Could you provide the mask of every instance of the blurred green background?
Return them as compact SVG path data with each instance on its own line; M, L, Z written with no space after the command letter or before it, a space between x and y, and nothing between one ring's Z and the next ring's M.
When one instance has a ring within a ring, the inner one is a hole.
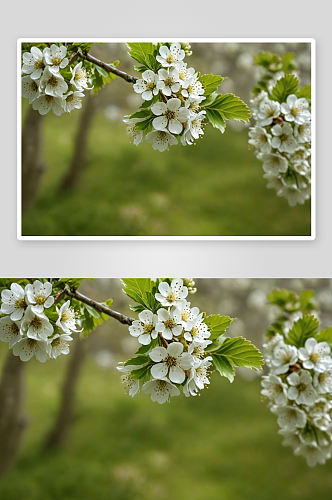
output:
M50 113L45 117L43 157L47 168L35 205L23 216L22 234L40 236L148 236L310 236L310 200L301 206L289 207L286 199L277 197L275 190L267 190L261 164L248 147L248 127L236 122L229 122L224 135L208 124L204 135L195 146L174 146L164 153L152 150L151 144L143 143L136 147L129 142L122 116L136 111L142 102L140 95L134 93L131 85L117 78L109 84L94 98L96 111L88 137L85 169L75 189L64 189L62 183L71 163L74 147L74 140L85 105L83 98L83 108L57 118ZM253 64L253 56L263 49L280 53L294 51L300 66L301 85L310 82L310 44L243 44L192 44L194 55L188 58L188 65L204 73L210 72L228 76L218 90L222 93L233 92L248 104L252 87L259 77L259 70ZM106 61L121 59L120 68L133 74L133 61L126 53L125 44L94 45L92 53ZM23 102L23 115L27 109L27 103Z
M198 397L173 397L170 404L159 405L142 393L132 398L125 394L115 367L118 360L126 360L134 351L138 341L128 334L126 327L111 319L89 336L89 355L79 382L75 418L70 435L63 448L42 454L41 449L46 435L54 421L58 405L59 393L68 357L64 356L44 364L33 361L28 363L27 413L29 417L29 425L23 447L16 465L0 482L0 500L90 500L94 498L101 500L167 500L171 498L178 500L294 500L330 499L332 484L332 460L310 469L302 457L295 457L291 449L282 447L275 415L271 414L260 395L260 380L250 370L240 370L233 384L213 373L211 386ZM209 313L229 314L238 318L229 329L229 335L244 335L260 346L266 326L271 322L274 309L266 305L265 296L274 286L285 286L299 291L304 288L313 288L321 305L321 320L323 327L332 323L332 293L331 280L218 279L198 279L197 283L198 293L190 297L192 304ZM85 283L81 289L93 298L102 300L111 295L114 299L114 308L128 314L128 299L123 294L118 280L104 279ZM7 353L7 346L1 344L1 363Z

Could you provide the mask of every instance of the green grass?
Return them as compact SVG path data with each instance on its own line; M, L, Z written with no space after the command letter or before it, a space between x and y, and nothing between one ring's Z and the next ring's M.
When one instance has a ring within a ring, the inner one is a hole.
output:
M58 391L66 361L65 355L58 360L44 365L37 362L28 362L28 377L27 411L31 421L17 466L0 482L0 500L90 500L94 498L101 500L196 500L309 500L316 498L327 500L331 498L332 476L332 460L323 466L308 469L303 458L293 456L292 449L282 447L275 417L260 400L259 379L249 383L237 377L233 384L213 374L211 387L195 398L172 398L171 404L160 405L151 402L146 395L140 394L133 399L125 395L118 374L99 369L91 358L86 364L79 385L76 418L70 436L63 449L45 454L40 451L44 438L54 419L57 405Z
M251 236L283 235L288 236L310 235L310 202L290 208L286 199L277 197L275 191L267 189L261 164L248 149L246 130L239 133L228 127L224 135L210 126L206 127L205 136L194 146L174 146L166 153L154 152L150 144L144 143L136 147L130 143L125 131L125 125L107 121L101 112L97 113L89 139L87 166L77 190L59 193L59 185L70 163L73 139L79 118L78 112L60 117L47 116L45 122L45 157L47 169L37 202L23 219L23 235L42 235L107 236L116 235Z

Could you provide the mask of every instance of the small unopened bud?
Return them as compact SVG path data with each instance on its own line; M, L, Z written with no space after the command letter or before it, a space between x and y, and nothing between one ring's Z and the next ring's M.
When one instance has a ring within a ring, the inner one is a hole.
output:
M302 368L300 362L299 364L298 362L293 365L289 367L289 371L294 372L299 372L301 369Z
M281 124L284 120L282 116L281 115L279 116L278 117L273 119L273 124Z

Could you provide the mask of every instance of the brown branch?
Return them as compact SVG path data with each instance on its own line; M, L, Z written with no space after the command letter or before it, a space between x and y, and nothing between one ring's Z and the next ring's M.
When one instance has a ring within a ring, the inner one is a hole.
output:
M66 294L92 307L98 311L98 312L103 313L117 320L123 324L131 325L134 320L134 318L129 317L111 309L107 306L98 302L97 302L90 298L85 296L76 290L70 290L66 289Z
M96 65L102 68L109 73L112 73L130 83L135 83L138 79L138 78L128 74L102 61L101 61L88 53L78 53L77 55L83 59L84 59L91 62Z

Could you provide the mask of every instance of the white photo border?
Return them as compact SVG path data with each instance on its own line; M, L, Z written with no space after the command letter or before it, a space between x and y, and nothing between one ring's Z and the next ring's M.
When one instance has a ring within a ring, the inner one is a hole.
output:
M17 239L21 241L114 241L209 241L286 241L311 241L316 239L316 40L312 38L208 38L166 38L170 42L207 43L306 43L311 45L311 64L312 112L312 122L311 188L311 236L305 236L22 236L22 229L22 142L21 118L22 114L21 87L21 43L45 42L45 37L30 38L18 38L17 43L17 158ZM82 38L60 37L68 42L107 43L148 42L156 42L165 41L165 37L160 38ZM59 42L59 37L46 39L51 43Z

